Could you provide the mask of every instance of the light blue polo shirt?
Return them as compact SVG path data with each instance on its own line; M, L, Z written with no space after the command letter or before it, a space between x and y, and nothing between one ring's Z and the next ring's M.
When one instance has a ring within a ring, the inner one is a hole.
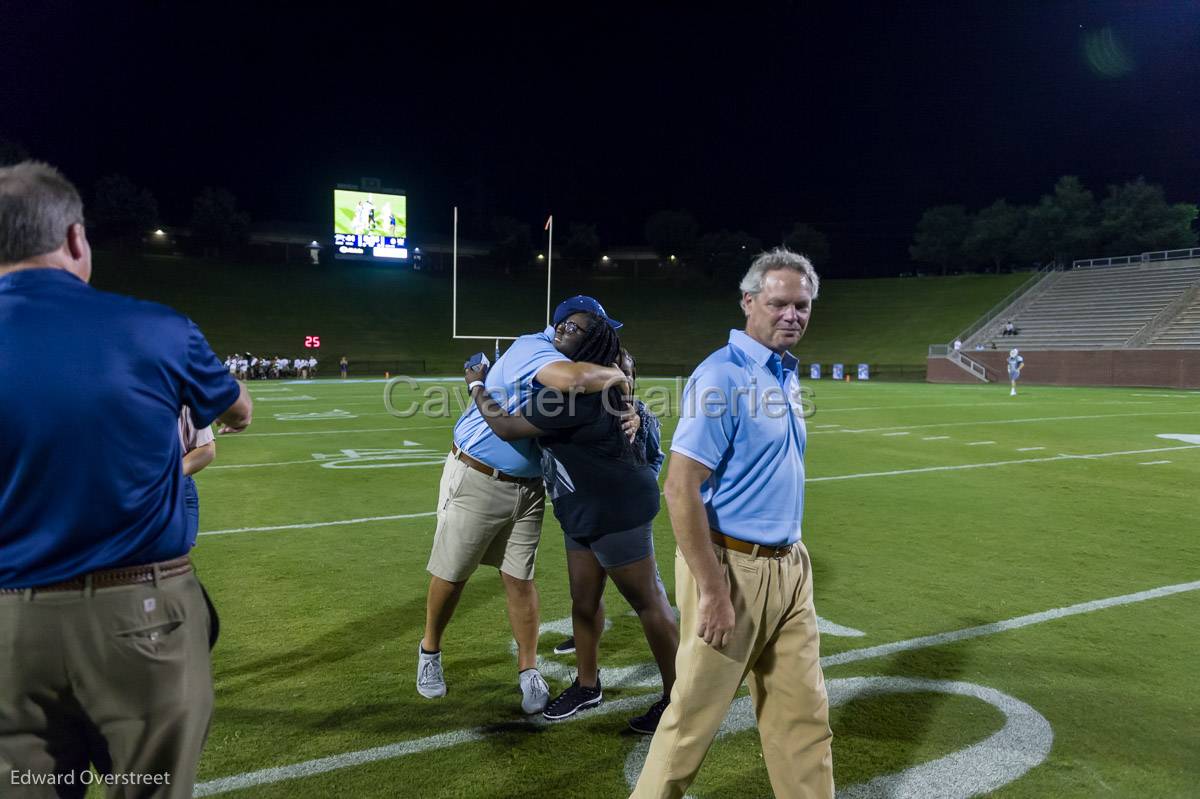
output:
M544 331L519 337L490 369L485 380L485 388L507 413L512 413L524 405L536 390L534 377L546 364L569 360L553 346L553 327L547 327ZM533 439L505 442L494 434L472 400L454 427L454 443L472 457L511 476L520 477L541 477L540 453Z
M713 353L695 369L681 396L680 418L670 448L712 469L712 474L700 489L711 527L733 538L764 545L780 546L800 540L804 499L806 430L799 393L798 360L787 352L782 357L738 329L730 331L729 344Z

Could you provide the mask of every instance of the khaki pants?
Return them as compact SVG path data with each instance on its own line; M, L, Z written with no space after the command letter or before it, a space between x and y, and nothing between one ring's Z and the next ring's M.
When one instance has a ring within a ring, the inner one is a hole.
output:
M526 581L533 580L544 512L544 490L540 478L520 483L499 480L472 469L451 454L445 462L440 484L436 527L427 572L449 582L465 582L481 564L493 566L512 577Z
M29 592L0 596L0 797L84 796L90 763L120 785L104 789L109 797L190 797L214 705L209 649L210 617L201 587L193 572L150 583L80 591ZM13 772L30 775L24 780L14 779ZM50 777L58 779L58 786L45 784Z
M787 557L779 559L756 557L713 546L729 578L736 627L723 650L714 649L697 636L698 588L682 555L676 555L676 600L681 612L680 644L676 664L678 674L669 705L654 736L643 771L632 795L633 799L681 798L695 777L741 683L748 677L770 783L777 799L831 799L834 795L828 701L819 658L819 638L812 596L811 564L806 550L799 542Z

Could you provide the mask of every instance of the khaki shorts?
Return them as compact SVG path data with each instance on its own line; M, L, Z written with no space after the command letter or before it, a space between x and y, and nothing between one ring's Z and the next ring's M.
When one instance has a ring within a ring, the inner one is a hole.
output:
M517 579L533 580L544 511L544 489L540 480L518 483L499 481L471 468L448 454L440 482L436 530L427 569L433 575L450 582L465 582L481 563L490 565Z

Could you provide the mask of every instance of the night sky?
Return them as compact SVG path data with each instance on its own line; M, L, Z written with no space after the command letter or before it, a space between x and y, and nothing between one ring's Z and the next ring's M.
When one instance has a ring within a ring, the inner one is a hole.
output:
M205 185L228 186L256 220L328 220L332 185L372 175L408 191L410 236L447 232L453 203L480 219L504 212L538 227L550 210L558 223L594 222L605 245L642 243L646 216L661 208L687 208L706 230L741 228L771 244L795 221L809 221L831 236L835 272L853 273L868 258L908 267L906 246L923 208L955 201L976 209L999 197L1031 203L1062 174L1078 174L1093 191L1140 175L1165 186L1169 201L1200 201L1200 2L779 3L772 7L732 3L707 12L688 4L563 4L474 10L474 5L365 3L345 1L302 10L175 3L5 3L0 15L0 134L60 167L87 192L102 175L120 171L155 191L166 223L187 224L192 197Z

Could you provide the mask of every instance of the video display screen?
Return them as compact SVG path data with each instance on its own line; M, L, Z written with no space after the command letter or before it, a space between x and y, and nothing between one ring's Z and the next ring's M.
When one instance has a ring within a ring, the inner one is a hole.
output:
M334 189L334 251L337 258L382 259L407 260L409 256L407 244L407 208L405 195L386 192Z

